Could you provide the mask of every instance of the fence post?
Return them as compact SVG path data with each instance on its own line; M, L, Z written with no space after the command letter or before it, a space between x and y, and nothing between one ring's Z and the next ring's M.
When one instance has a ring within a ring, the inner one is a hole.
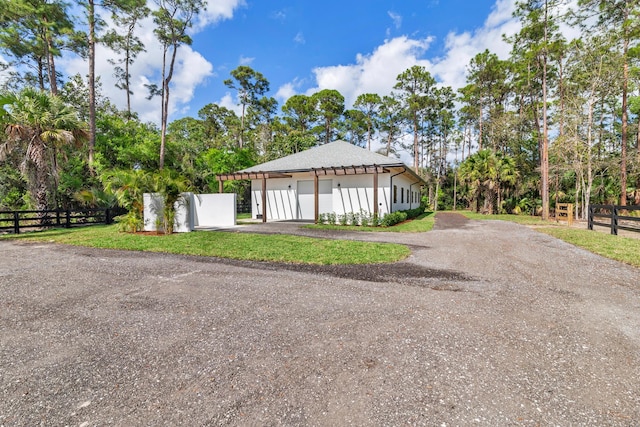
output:
M60 209L59 206L56 210L56 226L60 226Z
M18 234L20 233L19 220L20 222L19 212L17 211L13 211L14 223L14 234Z
M70 228L71 226L71 214L70 209L67 209L66 212L66 223L65 228Z
M108 208L106 208L105 213L105 223L106 225L110 225L112 222L110 209Z
M611 208L611 234L613 235L617 235L618 233L618 208L616 205L612 205Z
M588 208L588 230L593 230L593 213L594 209L592 205L589 205Z

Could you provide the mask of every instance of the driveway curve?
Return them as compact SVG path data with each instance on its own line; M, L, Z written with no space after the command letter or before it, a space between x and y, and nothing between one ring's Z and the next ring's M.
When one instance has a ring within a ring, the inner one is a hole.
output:
M0 426L43 425L410 425L441 426L468 425L637 425L640 419L640 270L606 259L519 225L497 221L474 221L438 216L434 230L427 233L339 233L339 237L407 243L413 254L403 262L370 266L299 266L1 241L0 249ZM338 234L300 228L296 225L266 225L260 232L283 232L276 228L289 226L289 232L332 238Z

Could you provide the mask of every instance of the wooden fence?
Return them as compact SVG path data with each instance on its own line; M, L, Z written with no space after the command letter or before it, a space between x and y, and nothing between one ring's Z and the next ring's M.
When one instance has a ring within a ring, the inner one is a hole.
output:
M29 229L38 229L54 227L62 227L69 228L75 226L79 226L95 224L112 224L114 216L124 213L121 209L117 208L113 209L57 210L53 210L39 211L35 210L15 211L0 211L0 233L5 232L12 232L18 235L22 230Z
M568 226L573 225L574 205L570 203L557 203L555 212L556 222L561 220L566 221Z
M617 235L619 230L624 230L636 232L640 232L640 216L630 216L629 213L635 211L640 211L640 206L599 205L590 205L588 216L588 229L592 231L594 225L602 226L610 228L612 235ZM602 222L602 219L607 219L607 222Z

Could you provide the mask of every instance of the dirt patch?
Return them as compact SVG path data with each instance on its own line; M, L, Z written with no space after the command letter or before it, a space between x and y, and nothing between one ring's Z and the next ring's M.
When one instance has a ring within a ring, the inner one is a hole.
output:
M469 219L462 214L447 212L438 212L435 216L435 220L434 229L436 230L459 229L463 228L469 223Z

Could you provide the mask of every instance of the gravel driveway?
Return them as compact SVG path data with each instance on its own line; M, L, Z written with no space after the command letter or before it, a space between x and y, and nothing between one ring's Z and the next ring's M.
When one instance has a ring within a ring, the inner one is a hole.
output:
M519 225L496 221L476 222L453 216L441 216L432 232L419 234L349 233L343 237L407 243L414 253L404 262L377 266L308 267L2 241L0 245L0 426L271 425L425 425L429 426L568 425L636 426L640 424L640 270L590 253ZM336 234L299 228L295 225L272 225L303 234L332 236Z

